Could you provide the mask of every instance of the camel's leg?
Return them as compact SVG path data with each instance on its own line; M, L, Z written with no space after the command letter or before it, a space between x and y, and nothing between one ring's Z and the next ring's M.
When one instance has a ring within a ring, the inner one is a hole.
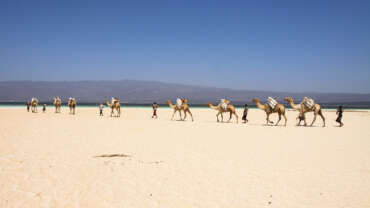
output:
M236 112L232 113L234 114L236 118L236 122L238 123L238 114L237 116Z
M271 122L273 125L273 122L269 120L269 118L270 114L266 113L267 117L266 118L267 125L269 125Z
M314 117L312 122L310 126L312 127L317 117L317 114L319 113L315 112L314 113Z
M221 122L223 122L223 111L221 114Z
M174 110L172 115L171 119L172 121L177 110Z
M287 124L287 118L284 112L283 116L285 121L284 126L288 125Z
M217 122L219 122L219 115L222 113L219 112L216 114Z
M296 126L300 126L300 114L298 114L298 116L296 117L296 120L298 120L298 122L297 123ZM284 116L286 116L284 115ZM286 118L286 117L285 118Z
M317 113L319 114L323 121L323 127L325 127L325 117L323 115L321 110Z
M194 121L193 118L192 114L188 108L187 112L190 114L192 121ZM186 118L186 114L185 112L185 116Z
M120 107L118 107L118 114L120 118L121 112Z
M304 126L307 126L306 116L304 116Z
M278 120L276 124L274 125L277 126L281 119L281 113L278 113Z
M179 110L180 120L184 120L182 118L181 110Z
M230 115L228 121L226 122L230 122L230 121L232 117L232 112L230 110Z
M187 116L187 112L188 111L184 110L184 115L185 113L183 121L184 120L185 121Z

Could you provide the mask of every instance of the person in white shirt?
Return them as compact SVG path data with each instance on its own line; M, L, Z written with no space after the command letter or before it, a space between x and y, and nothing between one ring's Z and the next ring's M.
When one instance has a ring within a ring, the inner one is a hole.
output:
M103 111L104 105L101 103L99 106L100 116L103 116Z

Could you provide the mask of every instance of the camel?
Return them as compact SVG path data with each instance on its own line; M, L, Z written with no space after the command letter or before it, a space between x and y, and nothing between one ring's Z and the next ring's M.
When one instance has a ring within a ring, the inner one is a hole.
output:
M115 110L117 113L116 117L120 117L121 112L120 109L120 104L118 99L112 99L112 103L109 103L108 99L106 99L106 102L107 106L111 108L111 114L110 116L112 117L114 113Z
M285 122L284 126L286 126L287 122L287 118L285 115L285 109L284 105L278 103L273 110L271 107L268 103L266 103L263 105L261 104L259 99L257 98L253 98L253 102L255 102L258 108L264 111L265 111L267 117L266 118L266 125L269 125L269 123L273 124L273 122L269 120L269 118L270 114L274 113L278 113L279 118L275 125L276 126L277 126L281 119L281 116L283 116L285 120Z
M70 114L74 114L73 115L75 114L76 102L75 98L69 98L68 103L69 108L70 110Z
M187 103L189 101L186 99L182 99L182 103L181 106L175 105L172 104L171 101L167 100L167 104L168 104L170 108L174 109L174 112L173 112L171 120L173 120L174 116L177 111L179 111L180 116L180 120L185 121L186 117L187 117L187 113L189 113L191 117L192 121L194 121L192 114L190 111L190 109ZM185 112L184 113L185 115L183 119L182 120L181 110Z
M309 108L302 102L299 104L294 104L294 102L292 98L290 97L286 97L284 100L288 102L292 108L299 111L301 113L299 114L304 114L308 112L312 112L314 113L314 117L312 122L310 126L312 126L314 123L317 117L319 114L323 121L323 127L325 127L325 118L322 113L321 107L320 105L315 103L313 108ZM304 115L304 123L305 127L307 125L306 118Z
M215 106L211 103L207 103L207 104L210 108L218 111L217 115L216 113L217 121L218 123L219 121L219 115L221 115L221 122L223 122L223 113L228 112L230 113L230 116L228 121L226 122L230 122L232 115L235 115L237 124L238 122L238 114L237 116L235 108L232 104L228 104L226 109L224 109L220 103L216 106Z
M55 113L60 113L61 111L61 103L62 105L61 100L59 97L54 97L53 99L53 103L55 107Z
M37 110L38 102L37 98L32 98L31 101L31 106L32 106L31 110L33 113L37 113Z

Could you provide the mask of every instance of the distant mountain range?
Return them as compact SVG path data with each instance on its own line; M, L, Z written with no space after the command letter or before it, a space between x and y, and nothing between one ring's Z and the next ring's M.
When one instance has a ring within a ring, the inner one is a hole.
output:
M317 102L326 103L366 103L370 102L370 94L350 93L329 93L307 92L277 92L271 91L239 90L196 86L149 81L124 80L120 81L59 81L55 82L37 81L6 81L0 82L0 102L24 102L32 97L37 97L40 102L50 102L54 96L60 96L65 103L68 97L75 97L79 103L94 103L101 102L113 96L119 98L122 103L150 103L154 102L163 103L168 99L174 102L177 97L183 97L188 98L191 104L203 104L209 102L217 103L219 99L224 98L230 99L233 103L238 105L246 103L252 103L252 98L256 97L260 98L263 103L269 95L274 98L283 103L283 98L288 96L293 97L296 102L301 101L304 96L313 97Z

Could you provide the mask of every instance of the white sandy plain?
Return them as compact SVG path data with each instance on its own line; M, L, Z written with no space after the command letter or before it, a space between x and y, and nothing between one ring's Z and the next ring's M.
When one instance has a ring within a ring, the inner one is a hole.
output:
M249 110L249 124L217 123L215 117L216 111L209 109L192 109L195 121L170 121L171 110L167 108L159 108L159 120L151 119L152 110L148 108L122 108L122 118L110 118L106 107L104 117L99 117L97 108L77 108L76 116L70 115L65 107L60 114L55 114L50 106L47 113L27 113L25 109L0 109L0 207L188 207L282 207L286 208L309 207L337 208L341 207L362 208L370 207L370 112L344 112L344 128L335 127L335 112L324 111L327 121L327 128L321 128L322 120L318 118L315 127L295 127L297 112L288 111L288 127L265 126L265 113L257 109ZM123 154L116 157L96 157L96 155ZM243 109L238 109L240 116ZM276 120L275 114L271 119Z

